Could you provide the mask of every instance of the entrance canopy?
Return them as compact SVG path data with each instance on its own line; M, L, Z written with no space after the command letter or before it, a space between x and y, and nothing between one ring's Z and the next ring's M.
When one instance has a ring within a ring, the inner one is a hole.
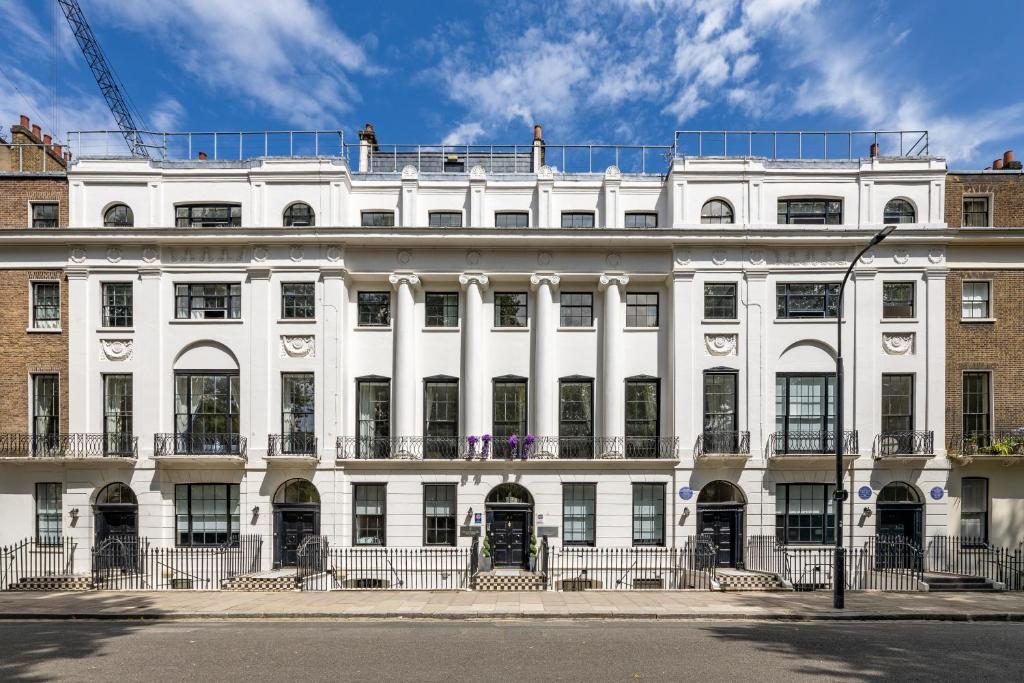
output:
M745 496L737 486L729 482L722 480L717 480L707 484L701 489L697 500L698 504L721 504L742 505L746 504Z
M504 483L493 488L488 494L485 501L488 504L510 504L533 505L533 498L529 491L524 487L515 483Z
M116 482L107 485L98 492L96 499L96 505L137 505L137 500L135 494L129 486L120 482Z
M295 478L287 481L278 488L274 496L274 504L307 504L320 505L320 496L315 486L308 480L299 478Z

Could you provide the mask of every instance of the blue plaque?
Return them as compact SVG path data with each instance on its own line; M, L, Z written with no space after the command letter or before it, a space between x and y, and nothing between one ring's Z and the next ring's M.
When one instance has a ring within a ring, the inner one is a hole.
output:
M679 495L682 500L686 501L690 500L693 496L693 491L689 486L684 486L679 489Z
M476 512L478 513L474 513L474 517L473 520L474 524L481 524L482 522L482 513Z
M858 495L860 499L865 501L870 499L872 495L872 489L868 486L863 486L858 489Z
M932 499L938 501L942 499L944 495L944 491L941 487L937 486L930 489L930 495Z

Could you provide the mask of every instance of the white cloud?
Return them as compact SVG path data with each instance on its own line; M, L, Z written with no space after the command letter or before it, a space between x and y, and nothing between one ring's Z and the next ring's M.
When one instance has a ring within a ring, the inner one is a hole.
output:
M446 145L473 144L483 135L485 131L482 125L478 122L463 122L458 125L449 133L444 137L441 144Z
M150 113L147 120L152 130L162 132L171 132L179 130L186 113L185 108L176 98L165 96L159 100Z

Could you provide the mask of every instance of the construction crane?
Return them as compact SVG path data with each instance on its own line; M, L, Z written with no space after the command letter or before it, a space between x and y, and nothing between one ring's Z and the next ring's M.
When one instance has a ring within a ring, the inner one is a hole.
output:
M131 109L111 68L83 13L77 0L56 0L63 12L78 43L99 88L133 156L141 158L151 158L148 149L131 113Z

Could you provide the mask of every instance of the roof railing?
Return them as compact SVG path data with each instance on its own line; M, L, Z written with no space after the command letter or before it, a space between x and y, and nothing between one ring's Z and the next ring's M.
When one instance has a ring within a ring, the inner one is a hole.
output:
M144 146L153 158L166 161L204 160L223 161L238 161L262 157L291 158L308 158L312 157L343 158L345 150L344 132L340 130L272 130L268 131L225 131L169 132L139 131ZM70 131L66 139L77 157L131 156L120 131L100 130Z
M60 144L30 143L10 143L0 142L0 172L15 173L64 173L70 157Z
M856 160L861 158L882 156L912 158L929 156L928 130L868 131L759 131L686 130L674 132L674 156L679 157L702 158L716 157L749 158L766 158L772 160Z

